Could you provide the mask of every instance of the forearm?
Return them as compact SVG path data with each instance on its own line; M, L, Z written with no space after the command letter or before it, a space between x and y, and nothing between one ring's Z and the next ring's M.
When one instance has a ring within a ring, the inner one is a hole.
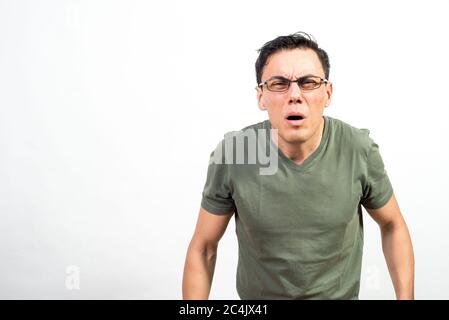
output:
M381 228L383 250L388 268L394 287L397 299L414 299L414 257L411 239L405 222L401 221L400 223L391 223Z
M195 248L190 244L185 263L182 288L183 294L183 299L188 300L196 299L197 300L203 300L208 299L211 287L215 267L217 247L202 249Z

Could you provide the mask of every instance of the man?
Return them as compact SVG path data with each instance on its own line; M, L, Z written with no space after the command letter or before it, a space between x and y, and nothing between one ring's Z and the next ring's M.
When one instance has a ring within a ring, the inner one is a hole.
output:
M237 164L231 161L210 161L195 232L188 249L184 270L183 299L208 299L214 272L218 244L234 212L239 249L237 276L237 291L241 299L358 299L363 245L363 233L362 204L380 227L383 251L394 287L397 299L414 299L414 258L410 236L396 200L376 143L369 136L369 130L355 128L339 120L323 115L324 108L330 105L332 94L332 84L329 80L329 57L308 34L298 33L287 36L281 36L267 43L260 49L256 65L258 107L268 112L269 120L247 127L234 135L249 137L248 131L267 130L269 145L277 151L277 170L269 174L261 174L259 164ZM225 156L221 154L226 138L211 155L215 160L226 159L230 150L239 152L237 148L225 148ZM260 148L265 143L259 134L257 143Z

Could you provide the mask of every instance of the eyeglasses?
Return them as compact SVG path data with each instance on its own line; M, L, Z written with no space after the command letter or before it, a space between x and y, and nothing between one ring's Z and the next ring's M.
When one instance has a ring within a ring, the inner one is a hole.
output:
M307 76L301 77L295 80L291 80L280 76L275 76L257 85L262 88L264 84L269 91L278 92L286 92L289 88L292 82L296 82L301 89L306 91L309 90L313 90L319 88L322 83L328 84L328 80L317 76Z

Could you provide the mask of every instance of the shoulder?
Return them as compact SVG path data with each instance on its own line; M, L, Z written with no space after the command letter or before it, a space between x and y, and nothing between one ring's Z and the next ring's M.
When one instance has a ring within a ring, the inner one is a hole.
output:
M247 131L250 130L266 129L269 125L269 120L265 120L251 125L249 125L239 130L238 132L242 132L242 133Z
M345 121L327 116L328 120L329 120L331 131L332 136L336 143L343 147L348 148L353 151L367 155L371 146L373 142L370 136L370 130L366 128L359 128L345 122Z
M233 155L236 151L236 141L242 141L246 138L253 139L253 141L258 141L259 130L266 130L270 128L269 120L264 120L244 127L238 130L225 132L224 136L218 143L215 149L210 156L214 155L219 157L223 160L228 157L233 159Z

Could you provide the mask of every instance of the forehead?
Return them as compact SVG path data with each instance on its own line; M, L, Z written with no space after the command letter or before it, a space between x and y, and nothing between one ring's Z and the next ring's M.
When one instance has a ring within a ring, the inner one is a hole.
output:
M262 79L266 79L273 76L282 76L290 78L297 78L309 74L320 76L324 76L324 71L317 54L312 49L293 49L289 50L282 50L270 56L263 70Z

